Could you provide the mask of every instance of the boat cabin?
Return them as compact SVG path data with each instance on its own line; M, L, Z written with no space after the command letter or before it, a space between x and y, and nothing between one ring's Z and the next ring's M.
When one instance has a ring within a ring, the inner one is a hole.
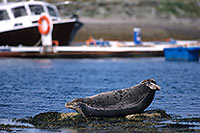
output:
M60 20L60 16L58 10L56 6L45 2L39 1L35 1L31 0L31 1L14 2L4 3L0 3L0 32L3 32L16 29L29 27L38 25L37 23L42 13L46 13L51 17L52 21L55 21Z

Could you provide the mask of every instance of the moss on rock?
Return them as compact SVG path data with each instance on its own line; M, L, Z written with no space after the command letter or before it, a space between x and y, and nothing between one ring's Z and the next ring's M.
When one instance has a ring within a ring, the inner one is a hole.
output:
M17 121L26 122L33 124L36 128L55 129L68 128L77 130L82 131L88 130L89 131L93 130L96 131L141 131L143 132L148 131L168 131L166 132L173 131L173 132L180 131L200 131L200 130L190 129L192 128L196 126L197 125L183 124L179 123L173 124L172 121L177 118L174 118L168 114L163 110L150 110L144 112L140 114L136 114L130 115L123 117L88 117L86 118L82 116L77 113L64 113L52 112L42 113L30 118L26 119L20 119ZM169 123L167 122L165 121L169 121Z
M169 115L163 110L148 110L150 111L145 111L145 112L141 114L136 114L128 115L125 117L129 120L139 121L143 120L141 121L146 120L144 121L148 120L152 120L156 121L156 120L158 121L163 120L167 120L171 118L170 115Z

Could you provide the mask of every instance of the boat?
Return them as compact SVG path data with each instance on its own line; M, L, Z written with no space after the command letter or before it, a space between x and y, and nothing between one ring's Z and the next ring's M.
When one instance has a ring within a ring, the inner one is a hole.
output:
M49 14L51 21L52 19L53 27L52 40L56 40L57 43L58 41L59 46L65 46L70 45L75 35L82 26L83 25L78 19L75 14L74 16L76 17L72 17L62 18L59 13L57 6L43 1L33 1L35 0L16 2L7 2L7 0L4 0L0 5L0 46L38 46L42 45L41 42L41 37L40 33L38 29L38 21L43 13Z
M196 47L192 46L189 46L191 47L182 47L166 48L164 50L164 55L166 60L169 61L199 61L199 57L200 47L194 46Z

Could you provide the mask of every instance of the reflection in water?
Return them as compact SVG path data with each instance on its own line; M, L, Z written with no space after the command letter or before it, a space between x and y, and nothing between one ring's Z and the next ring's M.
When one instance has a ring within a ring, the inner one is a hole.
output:
M50 59L38 59L34 61L36 62L35 63L40 67L43 68L47 68L47 69L52 67L52 60Z

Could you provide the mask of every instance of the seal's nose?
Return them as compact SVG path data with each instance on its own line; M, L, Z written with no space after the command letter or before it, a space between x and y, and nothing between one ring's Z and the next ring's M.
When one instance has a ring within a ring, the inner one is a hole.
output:
M69 108L73 107L73 103L71 102L69 102L64 105Z
M160 89L161 87L157 85L155 85L156 89L156 90L160 91Z
M159 92L161 87L158 85L153 83L149 83L151 84L148 84L148 87L153 90L158 90Z
M65 103L65 106L68 107L69 106L68 103Z

